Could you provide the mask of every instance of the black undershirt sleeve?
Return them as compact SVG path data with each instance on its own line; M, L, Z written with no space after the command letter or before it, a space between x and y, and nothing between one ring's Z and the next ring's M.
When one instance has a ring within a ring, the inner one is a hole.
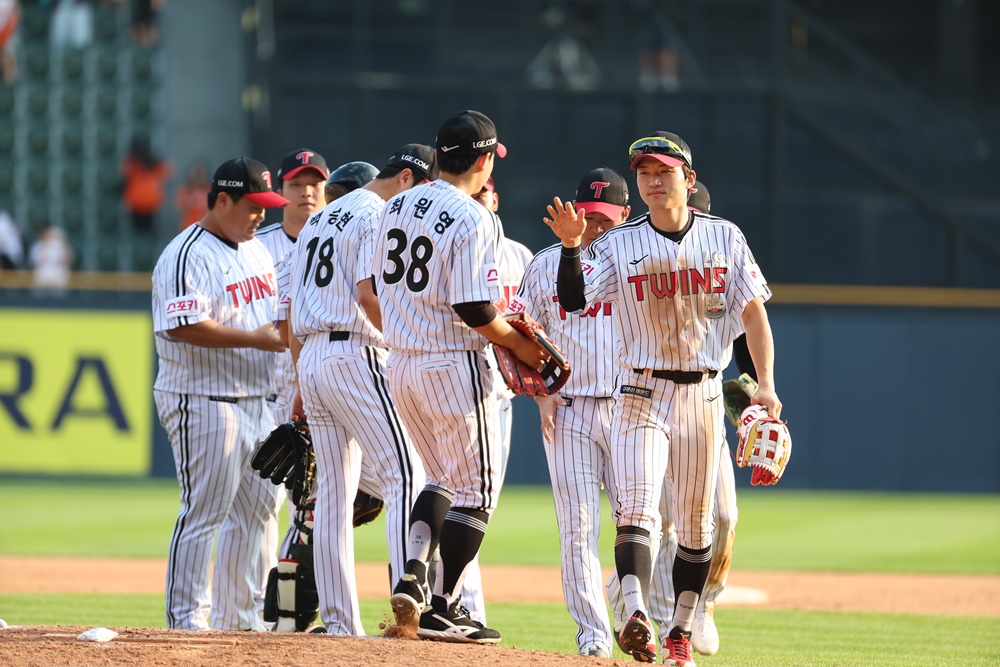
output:
M566 312L573 312L583 309L586 304L584 293L584 282L581 261L581 248L568 248L562 247L561 255L557 273L557 293L560 305Z
M497 311L493 304L487 301L480 301L478 302L469 302L457 304L453 304L452 307L465 324L472 328L483 326L493 321L497 316Z
M758 380L754 364L749 351L745 332L735 339L733 343L733 354L738 370L742 373L746 373L756 381Z

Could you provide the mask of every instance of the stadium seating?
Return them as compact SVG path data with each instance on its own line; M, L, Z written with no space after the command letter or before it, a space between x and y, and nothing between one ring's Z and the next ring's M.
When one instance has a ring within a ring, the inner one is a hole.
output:
M133 243L119 199L121 191L119 166L134 132L146 132L156 141L164 126L154 101L162 85L159 50L134 47L128 27L128 2L120 9L111 4L95 3L92 42L81 48L59 47L50 43L49 26L54 3L23 3L23 16L19 32L19 76L13 85L0 84L0 203L20 220L29 244L43 225L52 224L65 228L76 255L76 270L132 270L150 265L151 243Z

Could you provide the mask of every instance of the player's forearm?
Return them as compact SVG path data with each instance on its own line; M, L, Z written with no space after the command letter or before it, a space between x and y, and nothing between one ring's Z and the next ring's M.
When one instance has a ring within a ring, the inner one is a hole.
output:
M358 283L358 287L359 303L369 319L378 330L382 332L382 318L378 298L375 294L373 284L373 279L369 278Z
M239 329L221 324L213 320L206 320L194 324L186 325L169 330L169 335L175 340L200 347L211 348L256 348L255 331Z
M760 387L769 390L774 390L773 370L774 366L774 350L773 337L766 311L761 299L757 298L747 304L742 316L747 345L757 373L757 379Z
M583 309L586 305L586 300L584 294L584 281L581 260L581 247L569 248L564 246L561 250L561 254L557 274L557 293L559 300L559 304L566 312L573 312Z

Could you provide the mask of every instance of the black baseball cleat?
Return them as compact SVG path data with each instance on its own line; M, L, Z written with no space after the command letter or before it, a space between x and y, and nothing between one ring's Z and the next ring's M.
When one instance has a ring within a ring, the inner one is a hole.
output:
M418 574L404 573L394 588L390 601L395 619L397 625L416 631L420 623L422 613L426 605L425 586L419 579Z
M428 609L421 615L417 634L419 638L449 642L485 644L497 644L502 640L499 633L472 619L465 608L461 607L457 600L445 611L439 611L433 606Z

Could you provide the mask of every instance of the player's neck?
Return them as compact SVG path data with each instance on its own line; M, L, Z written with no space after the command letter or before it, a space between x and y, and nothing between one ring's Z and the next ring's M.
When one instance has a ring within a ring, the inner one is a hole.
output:
M650 210L649 214L650 222L655 228L661 231L672 233L682 231L687 224L689 215L689 209L685 206L684 207Z
M282 223L282 228L285 234L296 240L308 219L308 217L301 220L297 220L286 217Z
M463 174L453 174L441 171L440 175L440 179L450 184L469 195L473 196L479 192L482 188L478 183L478 178L476 173L471 170Z

